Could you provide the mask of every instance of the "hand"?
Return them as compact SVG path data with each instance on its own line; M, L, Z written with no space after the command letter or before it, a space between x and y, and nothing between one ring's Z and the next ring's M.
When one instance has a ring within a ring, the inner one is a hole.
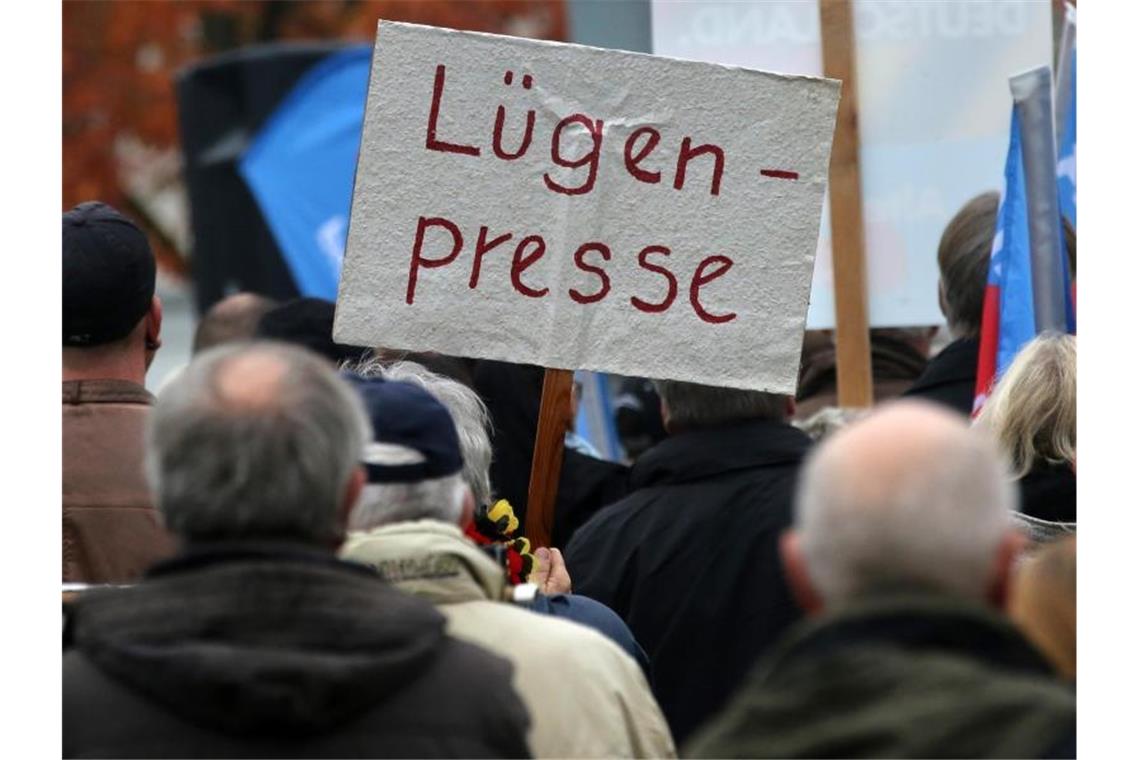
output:
M530 575L528 581L538 586L540 592L548 596L558 594L570 594L572 589L571 579L569 575L561 552L556 548L539 547L534 553L535 559L535 566Z

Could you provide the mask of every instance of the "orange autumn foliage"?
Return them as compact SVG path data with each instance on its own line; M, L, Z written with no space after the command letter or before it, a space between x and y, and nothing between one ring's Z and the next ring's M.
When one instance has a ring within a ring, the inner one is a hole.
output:
M132 208L120 184L113 148L117 138L128 134L155 148L178 148L177 113L173 75L185 65L234 48L280 40L341 40L363 42L373 39L378 18L557 40L566 37L566 18L562 0L355 0L323 0L312 2L283 2L271 0L125 0L118 2L64 2L62 15L63 83L63 210L87 199L100 199L126 210ZM153 234L161 263L168 269L185 272L184 263Z

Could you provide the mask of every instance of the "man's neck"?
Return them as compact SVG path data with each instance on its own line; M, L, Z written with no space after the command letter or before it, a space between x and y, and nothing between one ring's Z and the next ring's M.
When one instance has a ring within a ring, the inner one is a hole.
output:
M64 381L94 380L125 380L141 385L145 385L146 367L145 354L141 351L135 352L123 351L109 352L98 349L63 348L63 370L62 375Z
M976 329L947 327L950 335L951 342L955 342L967 339L974 339L978 338L980 334L980 330Z

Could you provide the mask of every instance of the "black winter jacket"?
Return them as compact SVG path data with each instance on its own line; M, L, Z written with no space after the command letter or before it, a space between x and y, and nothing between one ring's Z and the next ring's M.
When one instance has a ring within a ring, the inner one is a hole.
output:
M793 491L798 468L812 441L798 429L779 422L755 421L674 435L649 450L635 463L631 475L632 494L601 511L575 534L564 555L577 592L605 603L623 617L650 657L654 674L654 690L678 744L724 702L758 655L800 615L784 581L778 550L779 534L791 524Z
M428 603L398 592L368 570L308 549L278 545L218 546L185 554L152 570L147 580L135 588L90 592L77 602L69 619L63 666L63 756L70 757L528 757L525 734L530 718L510 684L512 668L505 660L444 635L444 618Z
M972 413L976 384L976 378L980 341L974 338L956 340L947 345L941 352L930 360L926 368L914 383L903 395L909 398L921 398L941 404L968 416Z
M1030 471L1018 481L1020 496L1020 511L1034 518L1052 522L1075 523L1077 519L1077 498L1076 473L1069 463L1052 464L1045 461L1038 461Z

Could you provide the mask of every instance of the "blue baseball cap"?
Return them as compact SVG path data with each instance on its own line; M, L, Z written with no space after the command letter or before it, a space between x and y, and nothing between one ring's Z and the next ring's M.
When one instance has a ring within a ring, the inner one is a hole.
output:
M365 448L364 463L370 483L406 483L446 477L460 472L463 464L458 435L450 413L434 396L420 386L411 383L374 378L364 378L354 374L342 374L362 397L373 429L373 441Z

